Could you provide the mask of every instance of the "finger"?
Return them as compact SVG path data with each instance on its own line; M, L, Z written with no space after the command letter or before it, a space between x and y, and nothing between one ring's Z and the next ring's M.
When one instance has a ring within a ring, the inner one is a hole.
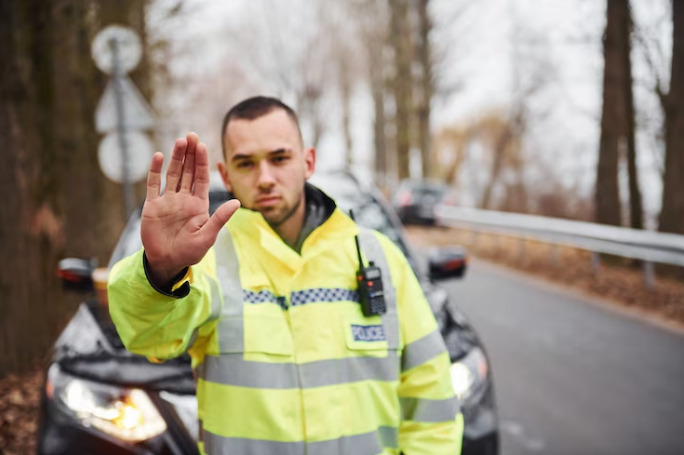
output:
M155 199L159 196L161 184L161 171L164 159L162 153L156 152L153 156L147 178L147 186L146 199L151 200Z
M240 202L236 199L231 199L220 206L209 219L209 221L202 226L201 231L205 231L204 234L208 236L213 244L219 232L240 206Z
M205 143L198 143L195 160L194 194L203 199L208 198L209 187L210 185L209 158Z
M170 191L176 192L180 180L183 167L183 162L187 147L187 140L184 138L180 138L176 140L169 165L167 172L165 192Z
M191 192L194 183L196 150L198 142L198 136L194 133L188 133L187 138L187 147L183 164L183 168L179 187L179 191L188 193Z

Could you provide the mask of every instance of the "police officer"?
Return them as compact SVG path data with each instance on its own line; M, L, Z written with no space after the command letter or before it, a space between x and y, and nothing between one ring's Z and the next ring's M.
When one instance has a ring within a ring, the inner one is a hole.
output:
M206 147L193 132L176 141L166 176L166 188L161 192L162 153L153 155L141 221L142 250L113 266L109 282L110 312L126 348L160 361L189 351L198 376L197 391L201 451L210 454L394 454L460 454L463 420L450 382L449 357L427 301L407 261L391 241L377 232L360 229L326 194L306 182L315 170L316 151L304 147L296 113L278 99L256 96L237 104L225 115L222 131L224 160L218 167L226 188L236 197L208 215L209 161ZM380 267L384 292L382 310L365 315L360 305L358 273L371 260ZM365 264L359 264L354 241L360 237Z

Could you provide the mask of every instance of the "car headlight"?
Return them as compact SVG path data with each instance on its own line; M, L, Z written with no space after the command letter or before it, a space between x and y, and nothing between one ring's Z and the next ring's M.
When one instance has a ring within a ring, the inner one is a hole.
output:
M486 379L489 369L486 356L480 347L473 347L464 357L451 365L451 375L453 388L456 395L462 402L467 400L475 391L479 390Z
M118 439L129 442L139 442L150 439L166 431L166 423L144 390L133 388L123 388L112 385L107 385L74 377L63 372L56 363L49 368L46 390L48 396L59 404L85 427L92 427Z

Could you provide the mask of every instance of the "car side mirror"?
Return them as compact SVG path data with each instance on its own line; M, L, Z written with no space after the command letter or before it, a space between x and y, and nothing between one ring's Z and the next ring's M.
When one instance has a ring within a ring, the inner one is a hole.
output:
M430 251L428 255L428 268L429 278L434 281L452 278L459 278L463 276L467 268L468 257L466 249L461 246L450 246L448 247L436 248Z
M96 266L96 261L94 260L75 258L66 258L58 261L58 267L57 274L66 289L82 291L91 291L94 289L93 284L92 273Z

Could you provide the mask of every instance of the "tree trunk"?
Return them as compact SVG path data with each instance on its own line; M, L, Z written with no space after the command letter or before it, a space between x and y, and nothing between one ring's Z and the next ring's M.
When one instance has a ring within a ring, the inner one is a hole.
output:
M598 223L617 225L621 225L621 212L618 177L619 144L624 136L626 111L624 107L624 93L625 77L620 50L624 47L623 41L625 36L621 29L626 22L623 18L627 11L628 6L625 0L607 0L607 20L604 38L604 62L603 101L597 175L595 197L596 211L595 216Z
M422 174L424 178L428 178L433 177L434 170L432 165L430 120L431 118L431 101L434 91L433 75L431 53L431 45L429 36L432 29L432 23L429 16L428 11L429 0L418 0L419 33L417 57L420 68L420 96L417 101L418 133L418 144L421 152L422 164Z
M374 168L376 179L380 179L379 184L384 187L387 183L388 171L386 138L385 133L386 126L385 109L385 83L384 85L382 70L373 69L375 65L371 64L371 87L374 110L373 132L375 155Z
M58 175L69 176L62 181L63 210L65 218L65 255L86 258L93 257L104 265L124 224L121 186L108 180L99 168L97 149L102 136L95 131L94 114L98 102L103 93L108 76L95 67L90 54L91 41L100 29L85 20L92 3L86 0L55 0L53 4L55 27L55 37L52 49L59 61L54 70L54 85L59 88L59 95L55 97L54 110L60 126L55 131L55 143L60 155L60 159L55 170Z
M350 169L353 163L353 141L350 122L351 110L352 84L349 63L345 58L341 58L339 66L340 90L342 109L342 126L345 149L345 168Z
M383 190L387 188L389 172L387 134L387 121L385 113L388 89L386 76L389 65L386 57L389 46L388 5L385 0L365 0L360 3L360 7L353 8L359 26L361 42L366 51L366 62L367 75L370 85L374 113L373 127L374 162L373 167L375 181Z
M4 223L0 223L0 252L4 255L0 267L0 287L3 303L0 307L0 375L25 370L45 354L83 296L63 293L56 275L57 259L66 256L97 257L104 264L122 227L120 187L106 180L99 168L97 157L98 135L94 130L94 110L104 88L105 77L95 68L90 56L91 40L100 27L99 5L112 2L88 0L56 0L47 5L37 0L7 0L0 3L0 54L3 58L0 80L0 134L5 140L4 166L0 166L0 191L7 196L1 202ZM139 15L142 6L132 3Z
M56 277L55 268L63 237L62 223L57 199L59 182L53 170L57 157L52 139L53 124L52 107L55 94L52 84L52 56L50 52L53 22L50 8L38 1L0 1L0 54L3 58L0 80L0 134L4 140L3 166L0 166L0 190L5 196L1 201L3 221L0 225L0 293L3 302L0 306L0 378L8 373L25 371L42 355L59 330L54 318L59 312L61 292Z
M620 28L622 35L621 43L622 64L624 75L624 83L623 87L625 104L625 118L626 154L628 174L629 203L630 227L634 229L643 229L643 207L638 175L637 157L635 139L635 117L633 97L633 83L631 63L631 37L633 25L629 3L625 2L625 13L620 17L624 22Z
M673 46L670 85L670 89L665 99L665 143L666 151L662 206L659 223L659 231L684 234L684 1L679 0L672 1L673 9Z
M409 15L408 0L388 0L390 11L390 40L394 53L394 65L393 92L395 108L395 116L394 120L395 126L398 178L402 180L408 178L410 174L411 124L412 77L411 70L411 36L409 22Z
M481 203L481 209L491 209L493 192L496 185L499 181L499 178L505 162L507 152L514 138L513 132L509 124L505 124L494 144L492 152L492 159L491 168L487 184L486 184Z

